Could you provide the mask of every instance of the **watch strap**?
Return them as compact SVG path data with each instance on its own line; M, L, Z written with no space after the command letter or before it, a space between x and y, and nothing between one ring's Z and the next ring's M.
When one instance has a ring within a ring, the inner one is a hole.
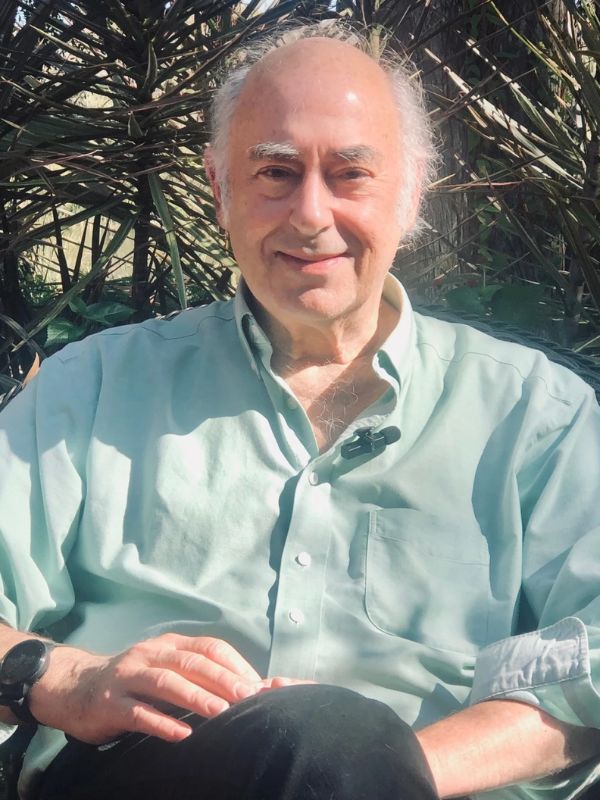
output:
M24 693L21 698L8 702L7 705L15 716L21 723L33 725L40 724L30 711L28 700L28 693L30 686L26 686L24 689Z

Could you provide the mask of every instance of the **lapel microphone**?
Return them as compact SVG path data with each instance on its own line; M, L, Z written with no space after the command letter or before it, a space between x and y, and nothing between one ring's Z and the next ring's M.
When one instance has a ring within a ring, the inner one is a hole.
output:
M378 431L371 427L360 428L355 431L356 439L346 443L341 446L341 454L342 458L349 459L365 454L376 454L385 450L386 446L399 440L401 436L400 430L395 426L389 426Z

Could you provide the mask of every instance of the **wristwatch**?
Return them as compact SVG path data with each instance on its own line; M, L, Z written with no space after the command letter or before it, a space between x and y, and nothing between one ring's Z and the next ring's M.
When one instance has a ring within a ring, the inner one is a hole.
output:
M8 706L16 717L22 722L33 724L38 722L30 711L28 703L28 694L31 688L45 673L49 665L49 654L55 645L51 642L40 639L27 639L10 648L0 663L0 705Z

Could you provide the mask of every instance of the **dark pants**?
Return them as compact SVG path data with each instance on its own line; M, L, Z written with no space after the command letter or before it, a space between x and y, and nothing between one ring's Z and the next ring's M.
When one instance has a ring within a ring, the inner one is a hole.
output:
M387 706L343 688L320 685L303 685L269 691L237 704L214 719L205 720L194 715L185 717L195 730L185 741L174 744L138 734L127 735L115 746L102 748L71 741L46 771L40 797L46 800L194 800L434 800L437 796L420 746L412 731Z

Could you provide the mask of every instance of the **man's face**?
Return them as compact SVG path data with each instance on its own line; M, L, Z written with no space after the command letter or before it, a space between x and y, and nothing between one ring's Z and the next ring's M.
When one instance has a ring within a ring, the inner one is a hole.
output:
M267 57L248 79L232 121L228 153L229 202L226 215L220 215L230 234L233 251L250 291L268 313L288 329L297 324L324 324L346 317L350 319L356 310L377 315L384 277L391 264L399 239L410 223L411 210L406 210L403 221L398 206L400 180L399 123L390 86L385 76L371 60L347 45L323 39L301 41Z

